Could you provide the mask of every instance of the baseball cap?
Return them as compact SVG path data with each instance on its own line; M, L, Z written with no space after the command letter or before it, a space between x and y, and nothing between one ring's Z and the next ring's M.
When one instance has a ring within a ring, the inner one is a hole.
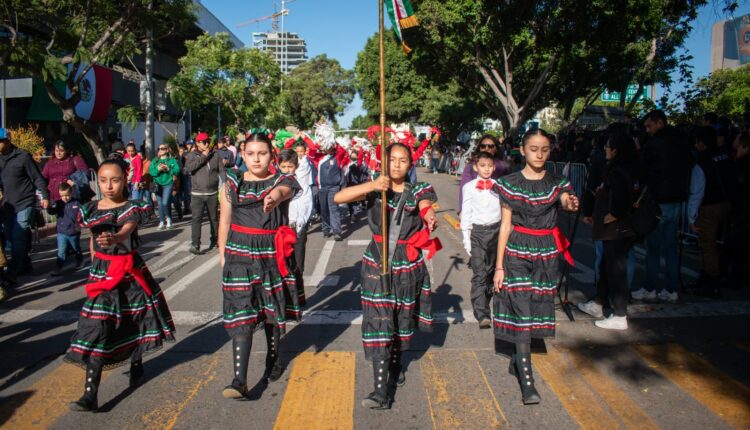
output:
M118 140L116 141L114 141L111 145L111 149L114 153L114 151L124 150L124 147L122 142Z
M5 128L0 128L0 140L6 140L10 139L10 135L9 134Z
M195 140L197 142L204 141L208 141L209 139L209 138L208 134L204 132L201 132L197 134Z

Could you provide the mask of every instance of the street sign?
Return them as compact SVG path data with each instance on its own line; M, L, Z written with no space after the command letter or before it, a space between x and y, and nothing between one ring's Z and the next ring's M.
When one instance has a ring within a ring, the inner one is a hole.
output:
M621 94L620 92L604 90L601 94L600 100L603 102L621 102ZM638 84L632 84L627 86L625 102L631 102L635 98L638 90ZM646 86L644 86L641 93L637 99L648 99L648 90Z
M33 83L31 78L21 78L19 79L10 79L0 80L0 125L2 128L6 128L6 99L11 98L23 98L32 97L32 93Z

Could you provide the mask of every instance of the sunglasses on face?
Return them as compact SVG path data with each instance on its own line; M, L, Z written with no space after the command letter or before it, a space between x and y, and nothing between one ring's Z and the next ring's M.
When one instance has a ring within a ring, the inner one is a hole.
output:
M160 147L157 149L162 150L166 150L168 149L164 147Z
M480 148L493 148L496 146L493 144L480 144Z

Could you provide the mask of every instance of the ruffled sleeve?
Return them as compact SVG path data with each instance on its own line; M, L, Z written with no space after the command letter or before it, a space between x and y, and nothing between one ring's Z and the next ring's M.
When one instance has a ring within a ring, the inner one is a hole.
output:
M78 224L82 228L89 228L96 224L97 218L95 215L97 208L98 201L94 200L86 203L79 206L79 211L77 217Z
M141 224L147 221L152 210L150 206L143 201L130 201L120 209L116 222L117 225L123 225L129 222L134 222L137 224Z
M438 198L436 193L432 185L428 183L424 182L417 182L412 189L412 193L414 197L415 205L417 208L422 200L427 200L433 203L437 202Z
M512 194L512 186L509 182L509 178L513 176L509 175L508 176L502 177L495 180L495 184L493 186L492 192L498 194L501 206L512 207L512 199L510 198Z
M281 186L288 187L292 192L292 198L298 196L302 191L302 189L294 175L282 175L277 179L275 187Z
M575 191L571 183L567 177L557 174L554 177L555 184L556 202L559 202L561 197L563 193L568 193L574 196Z

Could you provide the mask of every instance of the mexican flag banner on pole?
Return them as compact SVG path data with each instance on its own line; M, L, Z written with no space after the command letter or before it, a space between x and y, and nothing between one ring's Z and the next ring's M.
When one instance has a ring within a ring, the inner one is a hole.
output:
M408 54L411 50L403 40L402 29L418 26L419 23L414 13L409 0L384 0L384 2L394 30L399 41L401 42L403 51Z

